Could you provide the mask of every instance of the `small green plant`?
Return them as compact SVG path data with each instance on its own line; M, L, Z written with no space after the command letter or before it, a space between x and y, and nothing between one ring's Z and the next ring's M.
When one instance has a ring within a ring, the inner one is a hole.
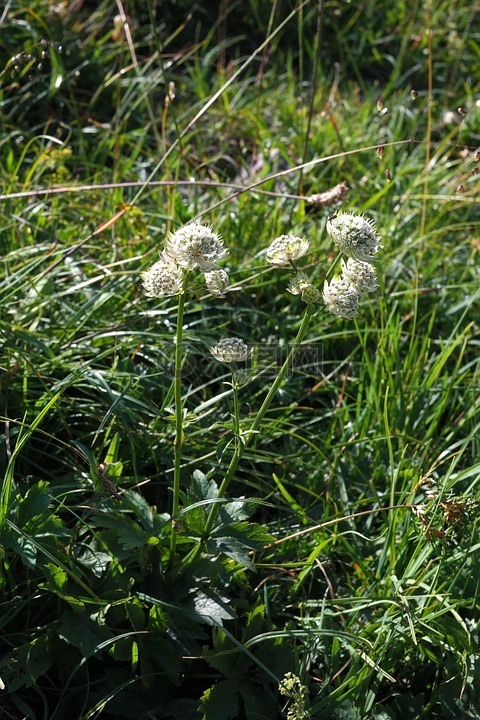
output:
M280 694L287 698L288 711L286 716L287 720L307 720L310 716L306 708L306 702L307 690L298 677L289 671L282 680L279 686Z
M248 720L283 717L446 720L478 717L478 476L479 472L478 239L478 6L464 0L413 5L392 2L202 3L10 1L0 13L0 214L0 415L0 630L0 713L15 720L117 719Z
M185 440L184 420L186 416L182 390L182 370L185 360L183 353L182 340L185 304L191 286L195 287L195 270L203 271L206 286L210 293L221 296L228 291L228 273L216 265L227 256L227 250L221 237L209 227L192 222L178 229L167 239L161 253L161 259L142 275L147 296L161 298L174 295L179 295L175 343L174 394L175 429L170 552L169 567L173 571L176 561L175 554L177 542L177 519L180 509L182 450ZM299 330L288 354L259 409L248 426L241 422L239 399L239 381L238 364L249 360L249 346L240 338L225 338L209 349L215 359L232 367L232 389L234 404L232 431L234 439L234 451L222 481L212 498L213 481L208 486L208 495L203 499L206 503L213 501L206 518L204 529L196 546L182 561L181 570L175 569L174 573L185 572L201 553L213 530L221 507L245 450L261 431L261 423L293 364L307 333L309 319L316 310L322 294L297 267L297 261L308 252L310 243L306 238L285 234L273 240L266 253L266 261L276 267L289 266L294 273L288 289L292 295L300 295L306 306ZM349 257L348 263L342 265L342 275L325 284L323 298L330 311L339 317L352 318L358 314L360 296L377 290L376 271L368 261L373 259L379 248L379 238L372 223L359 216L345 214L329 219L327 230L341 250ZM214 532L228 535L228 530L221 524ZM235 542L241 545L241 537L236 533ZM182 540L188 543L188 536Z

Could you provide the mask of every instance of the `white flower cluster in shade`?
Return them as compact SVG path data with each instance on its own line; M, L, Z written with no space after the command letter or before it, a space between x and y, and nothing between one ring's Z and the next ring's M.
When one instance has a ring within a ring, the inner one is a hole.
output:
M143 285L148 296L161 297L183 293L183 282L184 270L199 270L205 273L205 279L208 291L216 295L222 295L227 291L229 279L228 274L224 269L218 268L217 264L228 255L228 251L221 236L210 227L191 222L181 227L168 238L159 261L142 274Z
M375 268L371 263L376 260L375 255L381 247L380 238L377 233L373 221L365 219L362 216L344 213L330 217L325 228L336 245L348 258L346 262L342 259L342 274L335 277L329 282L325 281L323 292L323 299L328 309L336 316L350 319L358 315L360 298L370 292L376 291L379 287Z
M214 358L220 362L227 363L244 362L248 357L249 353L249 349L246 343L242 340L236 337L232 337L223 339L217 344L209 349Z

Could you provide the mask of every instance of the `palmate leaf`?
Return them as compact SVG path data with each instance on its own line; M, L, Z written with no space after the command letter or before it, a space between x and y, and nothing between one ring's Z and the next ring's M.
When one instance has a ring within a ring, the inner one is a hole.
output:
M100 618L99 614L88 615L85 613L80 613L69 610L64 610L58 628L58 633L60 638L69 644L81 650L86 658L101 650L102 643L109 638L113 637L111 632Z
M213 686L206 691L201 699L201 709L205 711L202 720L230 720L238 717L239 707L239 698L235 681L230 680L225 680Z
M18 520L20 527L24 527L28 521L35 517L40 516L47 512L51 499L49 492L49 484L45 481L40 481L29 488L23 497L18 496L19 505Z
M144 529L150 531L151 534L159 534L168 522L169 516L165 514L160 515L154 506L150 505L139 493L132 491L126 491L124 494L124 501L126 506L134 512Z
M260 550L266 545L274 541L273 537L269 532L266 526L243 521L237 522L215 529L212 535L213 538L222 537L228 537L236 540L252 550Z
M8 688L9 692L13 692L19 688L24 687L28 688L36 682L37 678L44 674L51 666L55 659L55 653L53 648L51 639L48 634L44 635L18 647L13 654L14 664L16 671L16 676L11 679L8 683Z
M234 522L234 523L217 527L207 544L208 551L214 554L221 552L251 570L255 569L250 556L251 550L259 550L274 540L265 526L246 522Z
M255 570L255 567L250 558L249 554L251 550L248 546L232 537L217 537L209 539L207 546L208 554L217 555L221 553L234 560L251 570Z
M191 504L205 500L212 500L217 498L218 494L218 487L214 480L209 480L206 475L197 469L193 472L191 484L186 494L186 505Z
M220 508L217 520L216 525L227 524L246 521L252 512L252 504L242 498L227 503Z
M237 617L235 612L228 606L226 598L222 598L218 594L211 591L206 592L198 590L196 594L185 607L196 615L199 621L208 624L222 626L224 620L231 620Z

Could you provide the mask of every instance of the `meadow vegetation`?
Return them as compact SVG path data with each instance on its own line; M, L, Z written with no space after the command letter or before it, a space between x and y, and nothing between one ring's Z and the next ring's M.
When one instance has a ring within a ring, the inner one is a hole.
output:
M0 718L41 720L112 718L170 720L314 720L479 719L480 715L479 587L480 357L479 305L480 3L469 0L249 2L7 0L0 12L0 333L1 465L0 526ZM348 318L332 314L319 295L341 268L341 254L327 231L327 220L340 211L374 221L383 246L375 256L379 288L360 298L359 312ZM189 292L148 296L143 283L171 234L192 220L221 235L228 253L219 266L230 273L228 292L208 292L200 268L185 267ZM309 240L309 248L293 262L319 293L309 305L287 290L293 269L268 257L270 243L283 234ZM222 361L226 338L238 338L249 347L234 365Z

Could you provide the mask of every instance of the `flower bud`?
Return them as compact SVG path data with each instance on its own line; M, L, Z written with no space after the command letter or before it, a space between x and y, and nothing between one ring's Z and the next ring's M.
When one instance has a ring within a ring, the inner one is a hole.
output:
M206 272L204 276L207 288L211 294L222 296L227 290L229 283L229 277L227 272L223 269L217 269Z
M304 289L310 285L307 274L303 272L297 272L291 279L287 287L287 291L294 295L300 295Z
M302 291L301 296L303 301L308 305L314 304L319 301L321 297L321 293L316 287L309 283Z
M355 288L359 295L364 295L370 292L373 292L379 288L377 280L376 269L369 263L359 262L350 258L345 262L342 258L342 278Z

